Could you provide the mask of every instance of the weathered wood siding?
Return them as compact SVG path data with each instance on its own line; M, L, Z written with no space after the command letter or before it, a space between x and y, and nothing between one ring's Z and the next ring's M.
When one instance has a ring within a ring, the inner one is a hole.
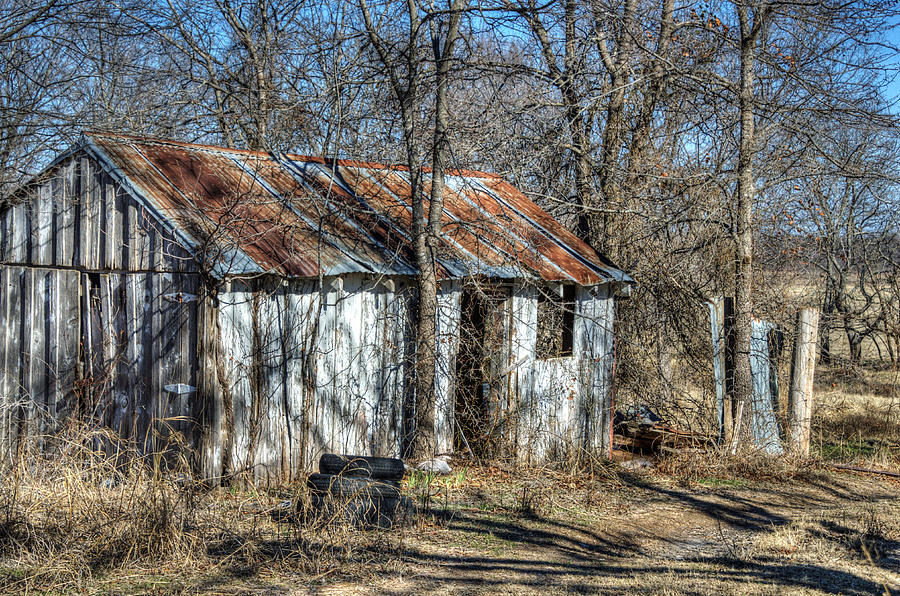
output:
M238 281L219 296L219 322L226 380L225 395L230 396L234 430L229 460L222 463L230 473L247 472L262 481L295 477L311 468L323 452L334 452L397 456L402 453L409 414L412 365L411 289L409 283L357 275L326 279L321 293L317 281L293 282L281 286L252 288ZM437 382L438 408L436 428L439 450L450 451L453 440L453 383L447 372L454 367L460 295L455 284L446 284L439 295L440 378Z
M40 182L27 191L27 199L0 212L0 263L88 271L171 272L189 272L195 270L195 264L189 253L134 199L93 160L86 156L77 154L46 173Z
M71 413L94 419L116 431L124 439L132 438L149 449L161 449L174 430L182 433L190 444L195 440L194 404L186 388L196 386L196 301L178 301L178 294L194 294L197 283L195 274L168 274L84 273L72 270L4 265L0 267L0 369L0 443L5 461L9 461L28 436L50 436ZM182 384L182 391L165 389Z
M209 477L243 473L260 482L287 481L312 468L325 451L400 456L409 439L414 416L412 395L414 282L409 277L386 278L357 274L306 280L274 279L230 280L217 292L202 286L190 253L90 158L78 154L58 165L30 190L31 199L0 211L0 456L10 462L28 437L49 436L71 414L88 416L148 450L163 449L175 439L199 451L198 463ZM510 361L503 371L503 436L521 460L536 461L581 450L597 453L608 449L611 395L613 300L607 287L578 288L572 357L536 361L537 291L520 283L508 300L509 322L499 359ZM439 292L435 430L438 452L453 451L455 438L456 366L460 331L461 283L443 282Z
M39 445L71 414L93 417L126 438L133 438L151 448L161 448L175 430L184 434L189 443L195 440L196 430L191 422L195 408L189 388L196 385L197 304L190 299L197 293L198 281L190 255L128 194L90 158L77 154L46 173L16 205L0 210L0 442L4 461L9 461L32 435ZM177 392L165 389L180 386Z
M541 360L536 358L538 290L530 285L520 285L513 291L512 304L513 331L510 384L517 421L516 454L521 461L534 462L585 451L597 456L609 450L612 401L612 388L614 300L609 287L579 288L576 295L573 352L571 356Z

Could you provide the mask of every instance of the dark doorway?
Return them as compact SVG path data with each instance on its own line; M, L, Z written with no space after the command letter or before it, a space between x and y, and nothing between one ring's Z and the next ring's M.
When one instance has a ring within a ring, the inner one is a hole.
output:
M480 285L466 288L461 297L460 341L457 359L457 384L455 410L458 426L456 436L456 448L461 449L467 445L479 456L489 457L500 455L505 431L510 425L505 424L508 396L508 372L510 348L510 331L509 288Z

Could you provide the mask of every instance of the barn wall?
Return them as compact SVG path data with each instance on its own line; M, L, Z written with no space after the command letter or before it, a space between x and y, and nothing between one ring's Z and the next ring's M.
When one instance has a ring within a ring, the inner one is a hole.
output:
M194 440L192 388L196 385L196 309L197 275L190 273L194 263L183 249L128 195L88 157L78 154L56 166L26 192L21 202L0 211L0 446L3 461L10 461L28 437L34 437L38 446L72 413L92 417L151 448L161 448L175 430L185 433L189 442Z
M609 449L611 417L614 301L609 286L579 288L576 295L573 352L572 356L542 360L536 359L538 289L529 285L519 285L514 290L512 298L512 362L516 365L511 377L518 426L516 454L524 462L537 462L553 457L562 457L575 452L587 451L594 455L605 453Z
M164 274L84 273L73 270L0 265L0 447L3 461L10 461L30 436L36 438L38 446L72 414L101 422L126 439L132 438L149 449L163 449L174 431L182 433L191 445L196 433L190 421L195 415L191 389L196 385L196 302L183 299L196 293L197 279L193 274Z
M412 361L411 288L400 280L391 281L360 275L326 278L321 294L317 280L254 288L238 281L219 296L219 323L226 381L225 393L232 405L234 433L226 468L232 473L245 472L262 481L294 477L314 467L321 453L332 452L400 456L406 443L404 423L412 417L410 387ZM460 294L456 284L445 284L439 294L437 407L436 428L438 450L451 451L453 441L453 381Z
M414 292L408 279L350 275L326 278L323 292L315 281L232 283L205 309L203 332L198 331L200 282L188 253L88 157L78 155L63 162L30 191L32 199L0 211L0 457L8 462L29 437L52 433L69 413L92 416L148 449L163 449L177 430L191 447L200 447L204 470L211 475L245 472L261 481L290 479L310 469L323 451L400 455L410 434L407 425L413 417L411 393L413 334L411 323ZM512 422L503 429L520 459L537 461L569 452L573 446L596 452L608 448L613 301L607 287L578 290L573 357L535 361L537 294L535 287L517 285L510 299L510 353L503 415ZM435 432L438 452L453 451L455 438L456 364L459 338L461 285L447 281L439 291ZM215 347L215 358L203 352L205 382L200 383L198 346Z

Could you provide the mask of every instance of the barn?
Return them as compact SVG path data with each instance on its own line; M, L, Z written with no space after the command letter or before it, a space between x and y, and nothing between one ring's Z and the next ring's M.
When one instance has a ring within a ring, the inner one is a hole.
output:
M412 430L415 282L408 169L397 166L239 150L105 133L88 133L2 206L0 224L0 446L3 461L13 461L27 449L39 449L71 418L86 419L114 431L116 438L150 452L186 445L197 469L206 479L243 475L264 483L285 481L304 473L323 451L401 455ZM439 261L438 329L435 429L439 453L462 449L534 462L577 452L605 453L610 444L614 365L614 297L632 281L506 181L489 173L453 170L448 177Z

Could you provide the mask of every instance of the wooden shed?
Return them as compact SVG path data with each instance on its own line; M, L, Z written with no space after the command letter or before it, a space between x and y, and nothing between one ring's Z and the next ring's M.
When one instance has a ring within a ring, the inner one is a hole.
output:
M415 287L408 171L402 167L230 149L93 132L49 166L0 210L0 451L7 462L74 416L87 417L150 452L177 436L189 448L198 469L208 479L243 473L262 481L285 481L306 471L322 451L401 455L413 422L412 370ZM470 446L533 461L580 450L603 454L610 446L612 400L614 293L631 280L500 177L480 172L456 171L449 174L439 264L438 358L436 433L439 453Z

